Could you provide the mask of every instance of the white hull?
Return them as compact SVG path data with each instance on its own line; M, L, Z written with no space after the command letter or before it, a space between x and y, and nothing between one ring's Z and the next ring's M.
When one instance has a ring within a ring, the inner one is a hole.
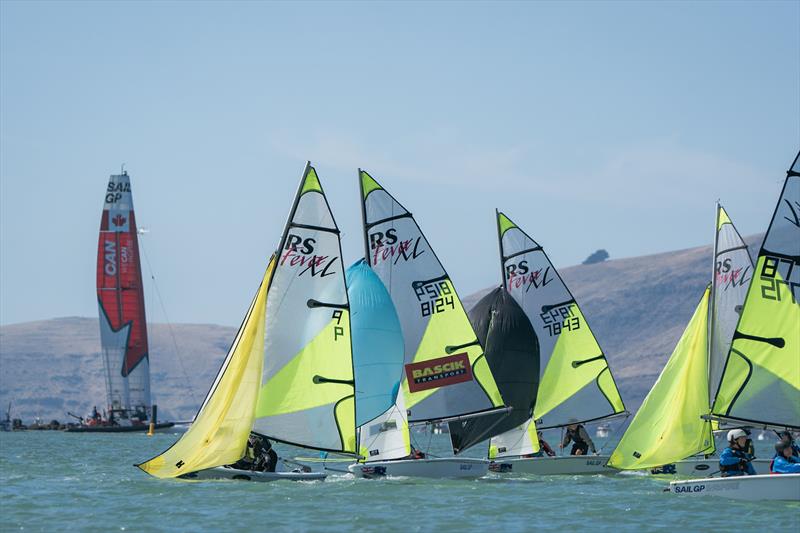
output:
M591 455L579 456L565 456L501 459L494 461L491 468L494 472L506 473L516 473L542 475L581 475L614 474L618 471L605 465L611 456L605 455Z
M373 478L388 476L439 478L477 478L485 476L488 471L489 461L482 459L449 457L445 458L417 459L405 459L364 463L358 463L348 466L348 470L357 477Z
M225 467L217 467L187 474L180 476L182 479L199 480L236 480L262 482L266 482L280 480L305 481L324 480L328 475L320 472L294 472L290 471L274 472L262 472L246 470L241 470Z
M697 479L684 481L674 481L670 483L669 491L673 494L683 497L696 496L718 496L727 498L753 501L764 500L777 500L800 501L800 474L776 474L772 475L741 476L722 478Z
M713 474L718 475L720 468L719 459L713 457L706 459L687 459L680 461L651 470L652 474L673 474L682 477L698 477L709 476ZM763 475L770 474L769 468L771 461L770 459L756 459L751 462L757 474Z

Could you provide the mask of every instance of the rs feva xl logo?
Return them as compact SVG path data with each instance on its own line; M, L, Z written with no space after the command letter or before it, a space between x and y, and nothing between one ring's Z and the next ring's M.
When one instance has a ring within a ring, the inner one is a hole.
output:
M473 375L467 352L465 352L445 357L404 365L410 393L450 385L473 380Z
M284 248L279 265L282 266L297 267L299 270L298 277L308 272L313 276L325 277L336 273L332 268L338 257L332 257L325 255L318 255L314 253L316 243L316 239L312 238L304 238L298 235L289 233L287 236Z

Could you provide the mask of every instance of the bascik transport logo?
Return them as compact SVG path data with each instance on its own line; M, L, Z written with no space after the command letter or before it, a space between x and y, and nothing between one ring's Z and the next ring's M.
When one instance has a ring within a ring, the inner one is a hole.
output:
M456 384L473 380L473 374L467 352L405 365L405 370L410 393Z

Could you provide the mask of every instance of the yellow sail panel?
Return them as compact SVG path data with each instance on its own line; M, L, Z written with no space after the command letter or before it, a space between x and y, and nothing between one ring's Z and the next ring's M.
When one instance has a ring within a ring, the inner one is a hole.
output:
M335 310L328 325L282 368L260 387L255 416L266 432L282 423L291 423L284 415L296 415L294 424L301 416L313 429L333 419L338 427L341 447L331 445L327 448L356 453L353 372L350 335L350 315L348 310Z
M756 268L756 274L750 286L742 315L733 338L726 366L713 409L714 415L800 427L800 361L800 304L796 301L791 289L793 284L786 281L780 269L789 262L772 257L760 256Z
M710 422L699 417L709 411L708 396L708 362L707 351L709 287L705 292L679 342L656 382L611 456L608 465L620 469L638 469L654 467L674 462L698 453L713 453L714 445Z
M572 325L586 325L586 320L577 304L573 303L570 306L570 319L564 322L564 328L571 328L559 336L541 379L534 412L536 419L546 417L549 413L569 400L588 385L595 382L616 412L624 412L624 405L619 392L608 368L608 364L594 336L588 327L573 327Z
M488 397L494 407L502 407L504 403L481 347L477 342L461 347L451 345L454 339L475 339L475 334L459 297L452 288L452 282L448 279L444 281L450 289L453 301L453 308L446 311L432 314L414 357L413 363L419 363L440 358L444 355L466 353L469 361L474 380L478 383ZM441 389L434 387L414 392L410 391L407 377L403 378L403 391L407 409L411 410L414 406Z
M268 285L274 269L274 257L269 264L261 284L213 387L190 428L175 444L159 456L137 466L154 477L169 478L196 471L236 462L244 455L247 440L254 421L256 398L262 371L264 344L264 323Z

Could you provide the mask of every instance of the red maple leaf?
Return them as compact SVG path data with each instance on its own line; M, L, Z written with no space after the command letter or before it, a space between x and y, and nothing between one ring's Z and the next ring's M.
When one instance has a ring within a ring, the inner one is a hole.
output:
M116 227L117 226L122 226L126 223L126 218L119 214L112 219L112 221Z

